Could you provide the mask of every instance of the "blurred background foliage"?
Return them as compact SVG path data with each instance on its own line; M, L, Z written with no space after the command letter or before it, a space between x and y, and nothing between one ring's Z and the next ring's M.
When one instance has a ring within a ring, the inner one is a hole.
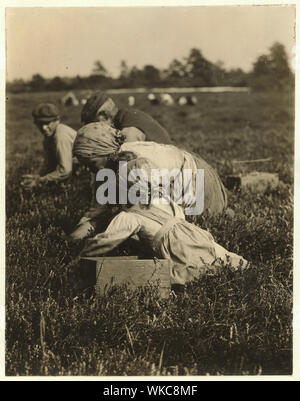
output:
M222 61L213 63L206 59L198 48L192 48L187 56L182 60L175 59L171 61L167 68L161 70L152 65L146 65L140 69L135 66L129 66L124 59L120 64L120 72L118 77L112 77L101 60L95 60L90 76L61 77L45 78L39 74L34 74L30 80L17 79L7 83L7 91L12 92L55 91L81 89L93 89L98 86L104 89L133 88L144 87L148 88L157 87L212 87L216 86L249 87L258 91L288 91L294 86L294 75L290 68L286 51L283 45L277 42L271 46L268 54L262 55L255 61L251 72L246 72L239 68L226 70Z

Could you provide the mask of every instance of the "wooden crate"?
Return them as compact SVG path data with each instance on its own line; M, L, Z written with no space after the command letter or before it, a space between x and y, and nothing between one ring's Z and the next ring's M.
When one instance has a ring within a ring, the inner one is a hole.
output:
M80 265L80 274L83 287L88 288L95 287L96 295L100 296L105 294L115 285L121 285L126 284L129 288L133 289L146 286L150 284L155 285L159 284L159 295L163 298L168 296L171 288L170 281L170 262L167 260L139 259L135 256L131 257L107 257L81 258Z
M226 177L226 187L230 190L240 190L248 188L256 192L263 192L269 188L273 189L277 187L279 183L279 179L278 175L273 173L257 172L253 172L248 174L230 175Z

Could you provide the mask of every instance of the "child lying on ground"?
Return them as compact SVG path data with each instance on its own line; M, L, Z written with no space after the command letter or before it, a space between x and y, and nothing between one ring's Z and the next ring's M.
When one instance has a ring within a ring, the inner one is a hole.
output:
M94 238L87 240L82 255L89 257L102 255L112 250L129 238L137 239L152 250L154 256L163 259L168 259L172 260L171 275L171 284L185 284L204 274L209 270L216 268L220 268L229 263L233 268L246 267L247 261L242 257L227 250L215 242L211 234L195 225L185 221L185 216L181 207L176 204L169 198L163 197L170 203L166 204L162 199L157 199L157 203L146 206L138 204L121 211L111 222L105 232L97 234ZM145 159L140 162L138 168L147 165L146 170L152 164Z

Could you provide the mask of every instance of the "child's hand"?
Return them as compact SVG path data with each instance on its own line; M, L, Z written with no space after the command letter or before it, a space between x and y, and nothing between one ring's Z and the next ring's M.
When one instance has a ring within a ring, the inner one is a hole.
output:
M100 251L100 247L99 247L97 239L92 238L86 240L85 245L81 253L81 256L85 256L89 257L98 256L103 254L103 252L101 252ZM101 250L102 251L102 248Z
M21 186L22 186L26 189L31 189L37 186L39 186L38 185L40 181L40 177L39 175L27 174L25 175L23 175L22 178Z
M84 239L95 232L95 228L94 227L89 220L77 226L76 228L67 238L69 242L76 242L80 240Z

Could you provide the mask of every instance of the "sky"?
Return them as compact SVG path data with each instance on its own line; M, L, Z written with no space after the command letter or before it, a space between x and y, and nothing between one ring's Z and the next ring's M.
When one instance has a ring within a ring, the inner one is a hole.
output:
M213 62L222 61L225 68L241 68L248 72L259 55L267 53L271 45L276 41L280 42L285 46L291 62L294 39L295 8L291 6L191 6L187 7L133 7L113 8L107 7L49 8L6 8L6 51L7 79L11 80L19 78L28 79L37 72L47 78L58 76L86 76L91 74L95 60L100 60L111 75L115 76L119 74L121 60L125 60L130 68L134 65L140 68L147 64L151 64L161 69L166 68L174 58L181 60L188 55L191 48L195 47L201 50L204 57Z

